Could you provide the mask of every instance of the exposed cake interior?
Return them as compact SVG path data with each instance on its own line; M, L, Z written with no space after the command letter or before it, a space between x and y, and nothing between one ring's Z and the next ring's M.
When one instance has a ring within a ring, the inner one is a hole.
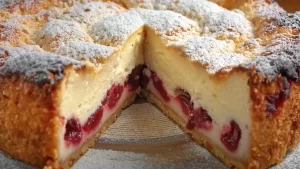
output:
M246 161L249 155L251 122L250 106L250 95L247 75L243 73L235 72L229 76L218 79L214 78L208 74L204 66L194 63L186 57L181 55L177 50L163 43L160 38L151 31L147 31L147 36L145 50L145 63L148 68L143 71L148 80L147 90L154 94L162 103L167 105L175 114L169 116L179 116L182 121L175 121L185 128L196 132L192 132L207 139L213 145L222 150L236 160Z
M81 145L95 134L117 109L130 97L136 94L136 90L138 90L139 86L138 82L135 82L133 77L142 70L140 64L143 64L143 60L142 53L143 49L141 45L143 38L143 32L140 30L131 36L123 48L108 58L102 66L95 72L79 74L74 71L68 72L67 78L63 80L61 88L60 115L63 130L60 131L58 139L60 161L63 162L75 151L79 149Z

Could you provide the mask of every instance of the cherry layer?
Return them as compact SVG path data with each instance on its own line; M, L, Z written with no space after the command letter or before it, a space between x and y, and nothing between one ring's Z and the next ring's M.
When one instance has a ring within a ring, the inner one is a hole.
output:
M150 80L152 80L153 85L158 92L161 97L167 102L169 102L170 101L170 97L167 92L162 81L157 75L155 72L151 71L149 72L152 74L148 75L144 74L146 73L141 74L144 76L142 76L141 85L143 88L146 88Z
M208 114L206 110L200 107L201 108L193 109L194 105L192 101L191 103L191 98L190 94L185 91L181 89L177 89L174 94L176 94L175 99L179 104L181 108L185 115L189 116L188 121L186 126L188 130L193 130L195 127L207 130L210 130L212 127L212 119ZM162 98L167 102L171 100L171 99L164 87L162 80L158 77L156 73L150 70L151 74L150 80L151 79L155 88L159 93ZM142 76L150 78L148 76L144 74L145 75Z
M83 134L81 125L78 119L72 118L67 121L66 128L66 132L64 136L64 138L67 143L67 145L71 144L76 145L80 143L82 139Z
M68 145L73 144L71 145L76 145L80 144L83 135L83 131L88 134L96 130L96 129L100 124L102 119L104 108L105 106L109 109L113 109L118 102L122 95L124 88L122 85L118 84L112 86L110 90L108 91L106 96L104 100L102 102L102 106L99 107L88 119L81 127L81 125L79 121L73 118L69 120L68 121L66 125L66 132L64 138Z
M241 138L241 130L238 124L233 120L230 123L230 125L225 125L222 130L220 139L221 141L228 150L233 152L237 150L239 143L239 142Z
M200 107L199 108L192 110L190 113L186 127L187 129L192 130L196 127L201 129L210 130L212 127L212 119L208 114L206 110Z
M137 66L133 69L131 73L127 78L126 83L125 81L125 86L128 86L129 87L129 91L133 91L139 89L143 82L143 73L142 73L145 66L143 65L139 65Z
M207 131L211 130L213 126L212 123L212 119L210 115L209 117L208 111L201 107L195 108L194 109L194 104L191 100L191 97L189 93L181 89L179 89L175 91L175 99L179 104L184 114L188 116L188 120L186 126L187 130L192 130L196 128L199 128ZM237 150L241 136L241 130L238 124L233 120L232 120L229 125L225 125L225 126L221 132L220 140L228 150L233 152ZM169 98L173 98L173 96L169 96L165 94L166 90L162 90L165 92L161 92L159 89L163 88L163 83L157 76L157 75L152 72L151 73L151 80L153 80L153 76L155 78L158 83L160 87L156 87L154 84L154 86L159 92L161 96L164 95L168 96ZM144 76L149 78L149 74L148 76L144 74L143 76Z
M274 94L270 95L266 95L265 97L266 109L267 113L268 113L273 116L277 116L278 114L278 108L279 108L283 107L284 103L288 98L290 94L290 90L292 83L291 81L284 80L283 83L284 84L282 90Z
M113 84L111 88L107 93L107 94L105 98L102 102L102 106L106 106L107 105L109 109L113 109L121 97L122 94L124 89L124 86L119 84L114 84L114 86Z
M90 116L87 121L83 126L83 130L88 133L90 133L96 129L99 125L101 121L103 114L103 108L101 105L101 107L97 109L97 111Z
M161 96L166 102L169 102L170 101L170 97L169 97L167 92L165 88L161 79L159 78L158 77L156 73L152 72L151 76L151 80L152 80L154 86Z
M176 95L176 99L179 103L181 107L181 108L185 115L189 116L191 111L193 110L194 105L191 101L191 97L190 94L189 94L185 91L181 89L175 91Z
M96 129L100 124L102 119L104 108L104 107L108 107L108 109L113 109L116 105L120 99L124 90L124 86L119 84L114 84L108 91L105 98L103 99L102 104L88 119L81 127L81 125L78 119L73 118L68 120L66 126L66 131L64 137L65 140L67 144L68 145L73 144L71 145L76 145L80 144L81 141L83 136L83 132L88 133L88 134L96 130ZM138 89L142 81L141 79L142 75L143 65L138 65L127 78L126 83L125 81L125 86L129 88L129 91L132 91ZM62 117L63 122L64 121L65 117Z
M190 130L192 130L196 127L201 129L210 130L212 127L212 119L208 114L206 110L201 107L195 108L194 110L194 104L195 103L191 102L191 98L190 94L185 91L181 89L177 89L175 92L176 96L175 98L178 103L179 103L181 108L184 113L184 114L188 116L188 121L186 125L186 128Z
M116 105L120 99L124 90L124 86L120 84L114 84L108 91L105 98L103 99L102 104L96 111L96 112L91 115L88 119L85 124L81 125L78 119L73 118L68 120L66 126L66 132L64 136L65 141L69 144L71 144L75 145L80 144L81 141L83 136L83 132L90 133L96 130L96 129L100 124L102 119L104 108L104 107L108 107L108 109L113 109ZM141 86L141 84L147 85L147 79L143 78L142 74L143 68L144 70L144 65L138 65L133 69L131 73L126 79L125 86L129 88L129 91L133 91L137 89ZM63 122L64 121L65 117L62 117Z

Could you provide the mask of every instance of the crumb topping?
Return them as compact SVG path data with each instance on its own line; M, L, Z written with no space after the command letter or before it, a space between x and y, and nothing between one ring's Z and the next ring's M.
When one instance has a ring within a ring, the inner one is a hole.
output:
M155 30L156 34L158 34L163 39L167 41L165 42L171 41L169 42L176 41L180 41L191 38L200 34L200 29L197 24L197 23L187 18L180 14L175 13L170 11L165 11L145 10L138 10L139 13L142 19L147 26Z
M83 4L79 4L75 5L62 17L63 19L75 21L87 27L89 27L93 25L102 19L106 17L115 15L125 10L124 8L114 3L100 2L90 2L92 3Z
M45 52L43 53L38 53L34 52L32 53L26 53L13 57L8 58L6 62L0 69L0 75L5 76L9 76L17 74L17 75L21 75L27 80L35 83L41 87L46 84L53 85L55 84L64 77L64 71L67 65L73 66L74 70L82 67L85 65L81 62L70 58L57 55L50 53Z
M102 45L88 42L72 42L68 44L63 46L62 46L55 51L55 53L73 58L77 60L88 60L95 64L98 64L98 60L105 59L109 57L115 50L113 47L109 46Z
M104 18L104 19L98 22L92 27L91 34L94 40L99 43L103 45L109 45L115 47L121 46L128 38L128 37L138 29L143 26L143 21L135 10L128 10L128 11L112 16Z
M229 71L236 67L243 67L250 70L255 65L256 71L261 73L266 77L272 78L277 73L288 76L296 80L295 72L299 69L298 54L300 30L300 11L292 14L286 12L276 3L266 3L261 1L256 3L246 3L238 9L228 10L210 1L188 0L146 0L142 1L132 0L122 0L126 8L116 3L110 2L84 2L74 1L58 3L50 2L46 5L41 2L34 5L29 1L13 0L15 1L0 0L0 15L4 17L0 22L0 44L2 51L10 51L3 48L13 48L20 56L33 51L23 49L27 46L38 46L39 50L32 52L51 53L56 53L46 56L51 57L56 54L68 57L79 61L88 60L95 64L99 64L122 46L133 32L141 28L146 27L150 28L165 41L167 45L176 47L192 60L206 66L208 73L213 74L224 70ZM10 60L6 53L0 56L2 66ZM294 71L283 71L285 62L293 66ZM12 9L26 9L33 8L37 10L31 13ZM15 56L14 61L23 58ZM25 61L33 61L29 59Z

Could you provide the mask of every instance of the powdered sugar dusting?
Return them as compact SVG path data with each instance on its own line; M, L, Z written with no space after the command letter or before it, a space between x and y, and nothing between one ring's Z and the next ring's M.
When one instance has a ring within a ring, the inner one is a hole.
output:
M173 5L171 9L184 15L198 22L200 26L205 30L205 33L208 33L214 36L219 38L224 39L230 38L239 40L237 39L241 38L243 40L247 38L252 36L252 26L250 22L246 18L243 14L234 11L230 11L221 7L214 3L208 1L190 0L180 0L177 2L175 1L176 4Z
M254 9L255 15L259 17L264 19L268 19L268 20L280 17L280 15L285 13L287 12L276 3L269 4L263 3L258 3L258 5L256 5Z
M84 66L83 63L76 60L49 53L28 53L22 54L16 57L10 57L2 67L0 67L0 76L11 76L15 75L24 77L25 80L35 83L40 86L47 84L53 85L55 84L64 77L64 73L65 67L69 65L73 65L73 68L76 69Z
M224 10L226 11L215 13L211 13L210 15L206 15L204 25L204 29L206 33L211 34L216 37L219 38L229 38L233 39L235 38L248 39L248 38L253 36L252 31L252 27L250 21L247 20L244 15L230 11Z
M115 48L108 46L101 45L88 42L72 42L64 46L61 46L55 53L66 56L71 57L77 60L88 60L92 62L92 63L99 64L99 60L108 58L115 50Z
M181 40L188 39L195 36L200 34L200 30L196 22L192 21L185 17L179 14L169 11L164 11L144 10L138 10L138 11L146 25L153 29L159 36L168 41L177 41Z
M299 62L300 64L300 45L298 44L278 44L280 45L271 46L264 52L265 56L260 56L256 57L253 61L248 64L247 66L249 69L253 66L257 67L256 68L256 72L261 72L263 77L268 77L272 79L278 75L279 74L280 74L286 77L291 80L299 82L300 80L300 76L299 72L300 68Z
M288 13L283 9L276 3L269 4L263 3L259 3L254 9L255 16L259 19L265 21L265 23L263 23L264 27L263 32L270 32L274 30L278 29L278 27L290 28L300 31L300 16L298 11L294 14Z
M34 0L24 0L26 1L22 0L0 0L0 10L6 10L11 12L18 11L19 8L21 8L26 11L29 12L28 10L30 10L35 4L39 4L41 2Z
M138 29L142 27L144 23L137 12L133 10L129 10L129 11L124 12L114 16L104 18L104 19L98 22L92 27L91 34L95 41L103 45L109 45L115 47L122 45L128 38L128 37Z
M12 45L23 45L26 43L22 40L26 39L29 39L29 32L30 32L29 28L24 25L20 23L18 19L11 19L6 22L0 23L0 40L2 41L6 41L6 42L11 44Z
M79 2L71 1L62 9L62 5L53 5L61 8L56 7L49 9L45 9L37 14L15 17L0 23L0 45L11 46L21 46L38 44L43 50L67 56L79 60L89 60L95 63L99 63L99 60L107 58L116 50L124 44L130 35L140 28L146 27L151 29L164 40L169 45L174 45L182 49L189 58L202 64L207 66L208 72L212 73L242 64L246 64L253 58L259 56L259 64L265 61L267 65L268 61L265 57L274 56L279 52L272 52L271 47L274 49L279 43L284 48L290 44L299 44L300 12L293 14L288 14L276 4L270 4L258 2L256 7L254 4L254 18L259 18L264 27L264 32L270 32L279 28L288 30L283 33L273 34L265 44L264 37L255 37L253 27L258 27L255 22L252 23L246 18L249 13L239 10L230 11L221 7L214 3L208 1L190 0L145 0L141 1L131 0L123 0L126 6L134 8L139 7L148 9L134 9L128 10L112 2L86 2L83 4ZM1 0L0 7L11 7L9 3L5 4L6 0ZM34 20L35 27L30 27L31 21L26 20ZM11 4L17 4L22 1L15 0ZM19 18L32 18L21 21ZM69 8L68 4L76 4ZM267 74L267 70L259 69ZM48 7L53 6L52 1ZM249 14L248 18L253 21ZM268 68L275 69L273 66ZM271 44L266 46L267 43Z
M87 27L89 27L93 25L105 17L111 16L121 12L125 10L124 8L114 3L108 2L89 2L91 3L82 4L78 4L74 6L70 9L68 13L67 13L62 17L63 19L72 20L82 24L86 26Z
M9 57L17 57L28 52L43 52L43 48L42 50L38 45L24 45L26 46L16 47L5 46L1 47L0 45L0 66L4 65L4 64Z
M221 70L221 69L229 71L231 66L232 67L237 66L246 62L250 60L244 56L243 55L234 53L235 47L234 48L234 43L231 41L225 42L227 41L216 40L215 38L211 37L196 37L192 39L191 39L184 43L180 46L187 55L191 60L199 62L204 65L206 66L208 72L212 74L213 74Z
M66 45L67 44L71 42L78 42L82 41L87 42L93 42L93 41L89 35L82 28L78 23L70 21L60 20L51 20L49 23L45 24L45 25L38 34L37 41L38 44L44 49L48 51L54 51L60 46Z
M204 32L223 39L227 38L240 39L246 39L252 36L252 26L250 22L246 18L243 14L232 11L229 11L221 7L214 3L208 1L198 0L170 0L166 1L162 0L147 0L140 2L134 2L131 0L125 0L126 5L133 7L140 7L149 9L164 10L171 10L181 14L193 20L195 20L204 31Z

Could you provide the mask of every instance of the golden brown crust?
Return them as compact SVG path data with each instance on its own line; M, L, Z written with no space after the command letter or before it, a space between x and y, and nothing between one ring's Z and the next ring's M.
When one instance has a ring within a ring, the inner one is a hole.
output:
M4 1L0 6L0 17L4 18L8 18L13 17L16 15L36 14L42 10L46 10L51 8L53 7L66 8L72 6L76 3L81 2L78 0L36 0L32 1L24 0L2 0ZM112 2L123 4L118 0L87 0L90 1L114 1Z
M216 3L221 6L228 9L232 9L236 7L238 7L243 4L250 1L251 0L211 0L211 1Z
M266 112L266 105L265 96L276 93L283 88L283 83L281 77L277 77L274 81L268 83L266 82L260 82L260 76L254 76L249 84L251 88L251 95L253 103L252 111L251 144L251 156L249 160L249 168L253 169L260 168L265 168L271 165L277 164L281 162L289 149L295 148L296 144L300 139L299 133L300 133L299 123L300 111L299 101L300 97L300 85L295 83L291 86L289 98L284 102L284 106L282 108L278 108L278 112L274 115Z
M16 158L36 166L41 167L45 164L48 159L57 159L57 142L56 133L58 125L60 121L57 115L55 100L52 99L55 97L55 90L49 90L40 88L28 82L21 78L12 77L10 78L0 78L0 91L2 91L0 95L0 140L0 148ZM52 91L52 93L47 92Z

